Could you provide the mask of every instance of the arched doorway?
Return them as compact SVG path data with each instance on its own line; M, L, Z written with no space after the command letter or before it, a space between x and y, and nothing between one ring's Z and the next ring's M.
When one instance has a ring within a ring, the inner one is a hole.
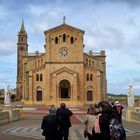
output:
M59 84L59 97L63 99L69 99L70 97L70 82L67 80L62 80Z
M93 94L91 90L87 91L87 101L93 101Z
M43 97L42 92L42 87L38 86L36 90L36 100L38 101L42 101Z
M37 101L42 101L42 91L37 91Z

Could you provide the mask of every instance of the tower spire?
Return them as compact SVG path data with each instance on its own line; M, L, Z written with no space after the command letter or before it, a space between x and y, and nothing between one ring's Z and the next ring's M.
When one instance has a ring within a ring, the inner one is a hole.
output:
M24 21L22 19L22 23L21 27L20 32L25 32Z
M65 23L66 19L64 15L63 18L63 24L66 24L66 21Z

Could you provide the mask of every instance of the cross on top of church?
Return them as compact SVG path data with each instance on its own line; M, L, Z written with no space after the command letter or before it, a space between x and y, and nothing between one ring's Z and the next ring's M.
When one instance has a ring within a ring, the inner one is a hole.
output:
M65 23L66 19L64 15L63 20L63 24L67 23L66 22Z

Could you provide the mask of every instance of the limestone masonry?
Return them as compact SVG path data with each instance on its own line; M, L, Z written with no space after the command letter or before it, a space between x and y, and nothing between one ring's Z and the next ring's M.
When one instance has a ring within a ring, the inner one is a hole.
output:
M21 28L18 34L17 53L17 91L18 97L22 99L25 103L30 104L53 104L57 105L61 102L65 102L66 104L73 105L77 105L92 104L98 102L102 99L105 99L107 94L106 68L105 55L105 51L101 51L98 53L93 53L90 49L89 53L83 53L84 46L83 42L84 32L83 30L73 27L69 25L64 22L64 23L58 26L48 30L44 32L45 36L45 44L44 46L45 52L40 54L38 50L34 53L29 53L28 51L27 34L25 30L24 23L22 22Z

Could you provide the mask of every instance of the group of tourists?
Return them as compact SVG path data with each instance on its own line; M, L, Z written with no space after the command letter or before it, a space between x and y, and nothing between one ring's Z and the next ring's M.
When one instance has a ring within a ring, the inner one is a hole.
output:
M49 114L43 117L41 128L43 130L42 135L45 136L45 140L68 140L69 132L69 128L71 127L70 116L74 115L73 114L67 107L66 109L66 105L65 103L61 103L59 108L56 110L55 106L50 106L49 110Z
M98 104L92 105L88 108L85 121L84 123L85 125L84 133L84 137L86 137L90 140L126 140L126 137L125 130L122 123L122 112L123 106L117 101L114 103L110 103L107 101L100 101ZM68 140L69 133L69 129L71 126L70 117L74 114L67 108L65 103L61 103L59 108L56 110L57 109L53 106L51 106L49 110L49 114L43 117L41 128L43 131L42 135L46 136L45 137L45 140Z
M84 135L86 138L87 136L89 140L126 140L126 135L125 130L122 123L122 111L123 107L117 100L115 103L111 103L111 104L107 101L102 101L100 102L94 106L90 106L87 112L86 119L84 123L85 123L85 126Z

